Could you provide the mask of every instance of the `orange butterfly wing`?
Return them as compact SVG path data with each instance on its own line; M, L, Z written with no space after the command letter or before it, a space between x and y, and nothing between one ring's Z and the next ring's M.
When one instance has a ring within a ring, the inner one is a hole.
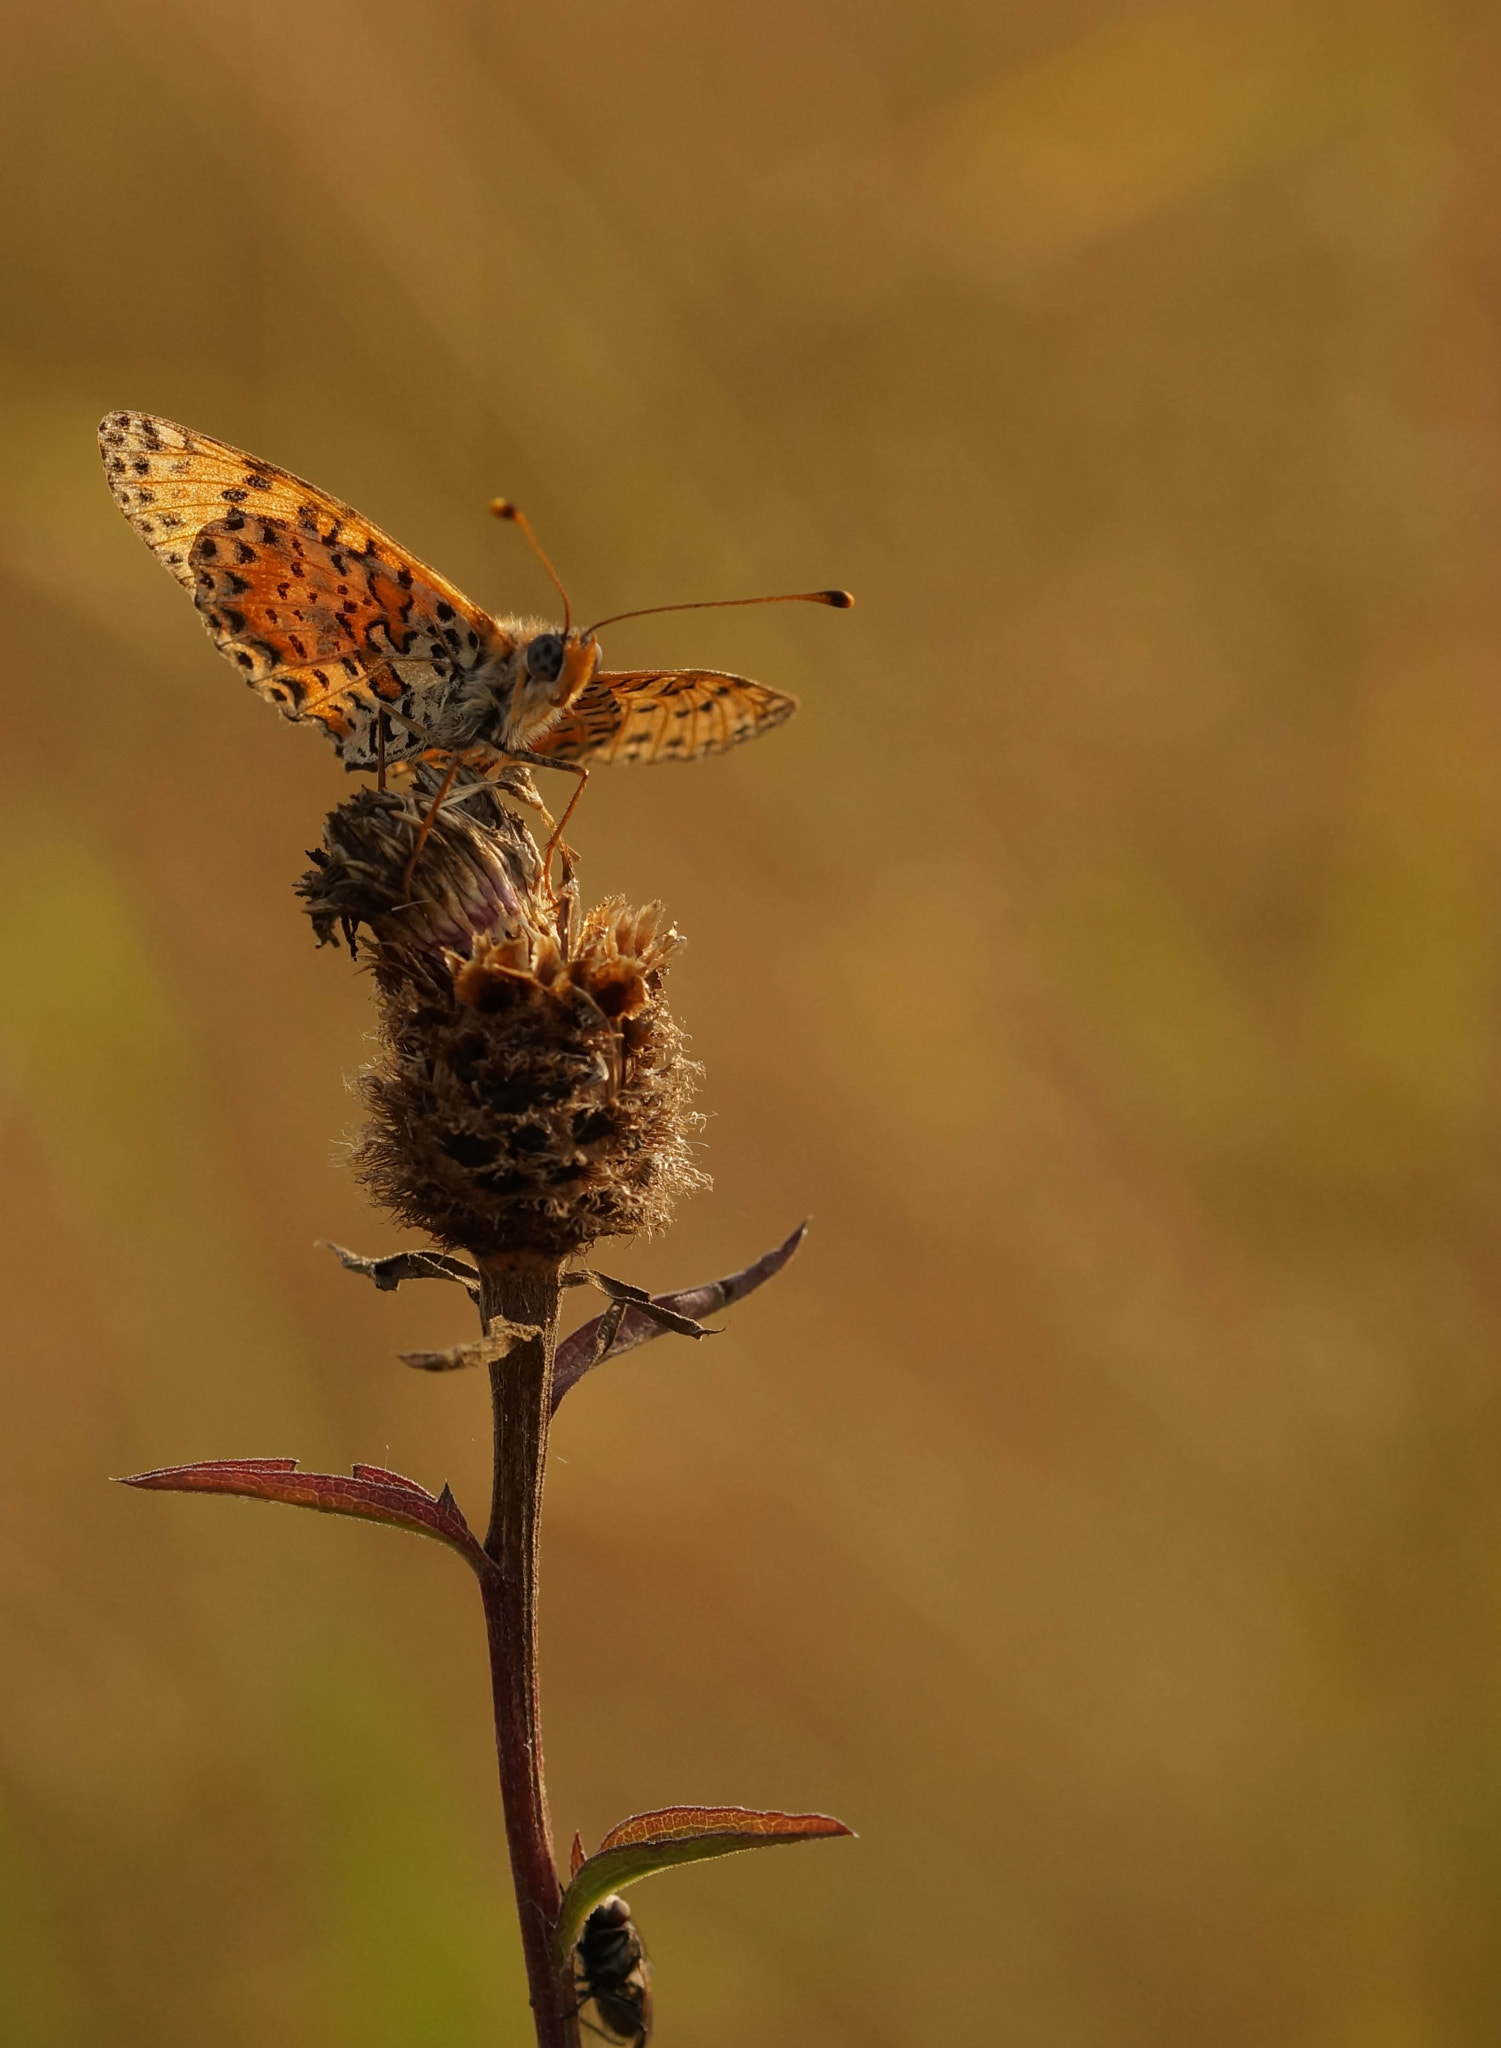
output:
M422 687L507 651L512 642L492 618L352 508L280 468L162 418L120 411L101 422L100 443L109 486L129 522L193 598L213 642L255 688L293 719L317 719L338 742L368 734L375 712L384 706L419 719Z
M717 670L598 672L559 721L530 745L535 752L578 763L690 760L722 752L784 722L797 708L797 699L744 678Z

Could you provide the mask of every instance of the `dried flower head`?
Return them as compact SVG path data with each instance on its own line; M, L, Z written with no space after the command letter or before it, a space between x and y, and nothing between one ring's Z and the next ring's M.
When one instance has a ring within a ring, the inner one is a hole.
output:
M331 813L314 867L299 886L321 941L364 925L380 1001L379 1054L360 1086L372 1116L355 1152L355 1168L374 1198L441 1244L488 1257L510 1250L563 1256L602 1236L653 1231L667 1224L675 1197L706 1183L689 1154L689 1100L696 1073L662 993L666 962L680 941L659 904L632 911L618 898L592 909L577 924L572 880L555 900L530 833L488 788L444 805L424 843L409 892L402 885L430 799L419 785L410 795L365 790Z

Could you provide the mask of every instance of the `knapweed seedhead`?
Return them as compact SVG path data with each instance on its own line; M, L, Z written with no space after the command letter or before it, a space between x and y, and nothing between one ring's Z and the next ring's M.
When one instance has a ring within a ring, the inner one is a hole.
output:
M658 903L635 911L616 898L572 921L571 889L554 899L534 843L522 823L487 792L446 805L434 820L405 895L404 878L429 799L366 790L331 813L315 866L299 886L321 939L364 925L380 1003L379 1053L360 1085L371 1119L355 1151L355 1169L374 1198L439 1243L486 1258L512 1251L564 1256L603 1236L652 1232L667 1224L675 1197L707 1182L690 1157L690 1097L697 1074L662 993L666 964L679 939Z
M404 886L415 839L442 778L425 767L408 779L406 794L365 788L331 812L325 822L323 847L309 853L315 864L298 885L321 945L341 931L353 948L357 927L366 925L374 942L372 957L378 976L403 943L426 949L465 946L477 930L490 930L521 914L523 903L539 889L541 860L530 834L490 786L476 791L437 818L409 890Z

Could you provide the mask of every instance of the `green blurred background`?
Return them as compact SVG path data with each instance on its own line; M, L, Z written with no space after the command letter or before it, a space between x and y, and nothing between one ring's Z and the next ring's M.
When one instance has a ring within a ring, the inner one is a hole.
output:
M1501 17L1460 0L886 0L259 2L57 0L6 19L0 395L5 800L0 924L6 1392L0 1525L0 2036L29 2048L523 2044L528 2028L499 1835L476 1599L452 1557L378 1531L226 1503L130 1496L105 1475L216 1453L388 1462L484 1511L483 1388L404 1373L393 1354L460 1340L468 1305L437 1287L377 1297L314 1245L395 1246L337 1164L371 1008L348 959L315 950L289 891L343 778L330 750L249 698L109 501L92 438L105 407L160 410L311 476L497 608L547 606L541 571L483 507L500 490L526 505L585 612L837 581L860 595L850 618L785 609L617 627L612 658L737 666L804 698L794 726L719 763L597 775L575 833L590 894L663 895L691 941L674 988L707 1074L709 1195L662 1242L604 1249L613 1270L662 1288L742 1265L811 1211L807 1249L710 1347L663 1344L593 1379L562 1411L547 1502L544 1709L559 1837L679 1799L824 1808L860 1840L669 1876L634 1899L658 1971L660 2048L1011 2043L1021 2048L1491 2048L1501 2032L1501 1101L1498 1090Z

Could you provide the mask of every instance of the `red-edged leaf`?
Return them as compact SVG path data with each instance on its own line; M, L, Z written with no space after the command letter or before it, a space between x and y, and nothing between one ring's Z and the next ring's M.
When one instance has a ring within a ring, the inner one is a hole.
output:
M560 1968L572 1953L590 1913L605 1897L661 1870L684 1863L706 1860L745 1850L848 1835L853 1831L836 1819L822 1814L790 1814L733 1807L673 1807L630 1817L607 1834L595 1854L574 1866L553 1939Z
M619 1303L583 1325L558 1346L554 1364L552 1403L554 1414L565 1393L596 1365L664 1335L670 1326L632 1305L626 1307L610 1342L599 1343ZM695 1321L746 1296L780 1271L798 1249L809 1227L805 1221L781 1245L741 1272L699 1286L650 1298L656 1309Z
M742 1839L742 1846L760 1846L763 1841L788 1841L844 1836L852 1832L844 1823L823 1814L796 1814L731 1806L708 1807L688 1806L654 1810L630 1817L606 1833L596 1854L612 1850L729 1836Z
M381 1522L435 1538L460 1552L478 1571L489 1569L485 1553L471 1532L447 1485L436 1498L411 1479L378 1466L356 1463L350 1475L301 1472L294 1458L248 1458L206 1461L127 1476L120 1483L148 1490L218 1493L311 1508L324 1512Z

